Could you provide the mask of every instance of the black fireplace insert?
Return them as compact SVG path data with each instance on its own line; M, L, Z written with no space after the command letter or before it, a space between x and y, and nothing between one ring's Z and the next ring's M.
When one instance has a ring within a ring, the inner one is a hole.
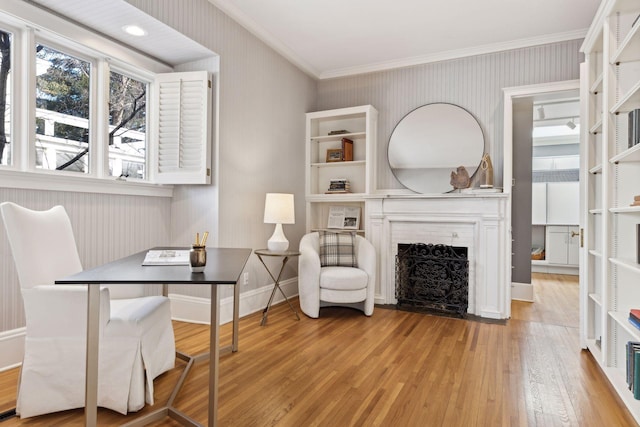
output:
M414 311L423 311L462 317L466 317L468 306L469 264L466 247L459 247L437 244L410 243L412 244L398 244L398 252L396 256L396 296L398 309L410 309Z

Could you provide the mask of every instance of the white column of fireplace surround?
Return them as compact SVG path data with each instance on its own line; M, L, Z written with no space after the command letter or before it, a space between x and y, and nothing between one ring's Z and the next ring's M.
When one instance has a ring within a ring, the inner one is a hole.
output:
M367 236L378 252L379 268L376 289L376 304L395 304L395 261L398 243L428 243L467 247L469 262L469 301L468 313L487 318L502 319L510 317L510 256L506 242L509 237L505 219L505 212L508 196L501 194L482 195L472 194L446 194L438 195L372 196L366 200L365 213L367 217Z

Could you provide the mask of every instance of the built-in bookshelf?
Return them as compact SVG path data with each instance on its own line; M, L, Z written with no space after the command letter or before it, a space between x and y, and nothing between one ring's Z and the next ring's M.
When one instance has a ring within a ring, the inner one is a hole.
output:
M356 231L364 234L365 226L365 196L372 191L374 161L373 156L376 143L377 119L378 112L370 105L306 113L306 181L305 185L306 207L306 232L327 229L330 210L332 206L342 206L360 209L359 227Z
M636 227L640 222L640 206L634 206L634 197L640 195L640 144L633 145L629 123L630 112L640 108L640 5L637 0L606 0L601 5L581 49L585 56L585 63L582 68L582 139L588 171L582 177L586 185L586 203L584 243L587 249L584 258L582 298L582 339L636 420L640 423L640 403L629 388L627 378L628 342L640 340L640 330L629 321L629 310L640 308L640 265L637 261L638 239Z

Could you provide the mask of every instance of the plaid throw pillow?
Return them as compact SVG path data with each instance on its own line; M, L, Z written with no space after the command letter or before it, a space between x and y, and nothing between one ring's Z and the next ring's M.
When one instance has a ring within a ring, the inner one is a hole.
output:
M334 266L357 267L355 252L355 234L351 233L340 233L320 231L319 242L319 252L321 267L330 266Z

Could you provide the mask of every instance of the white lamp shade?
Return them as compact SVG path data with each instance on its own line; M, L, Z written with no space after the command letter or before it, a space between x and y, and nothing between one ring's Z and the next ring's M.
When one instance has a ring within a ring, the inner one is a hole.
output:
M274 193L267 193L266 195L264 217L264 223L281 224L295 224L294 194Z
M274 232L268 242L268 249L272 251L283 252L288 249L289 243L285 236L282 228L282 224L295 224L294 199L294 194L274 193L267 193L265 202L264 223L271 223L276 224Z

